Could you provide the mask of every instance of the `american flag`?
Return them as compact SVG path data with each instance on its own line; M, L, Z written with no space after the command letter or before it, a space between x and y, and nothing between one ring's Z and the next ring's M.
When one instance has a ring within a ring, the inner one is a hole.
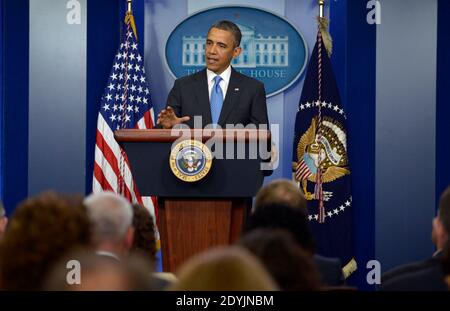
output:
M295 173L295 178L297 181L301 181L305 180L311 176L312 176L312 172L311 171L305 162L304 159L301 159L298 164Z
M150 91L147 84L143 59L139 52L138 44L133 30L135 29L132 15L128 13L125 24L126 28L122 36L120 47L115 57L114 63L103 95L101 99L97 125L93 186L93 192L111 191L122 195L132 202L147 207L156 221L157 214L155 197L145 198L140 196L132 175L128 159L126 155L114 138L114 130L134 128L139 129L149 129L154 127L154 113L150 98Z

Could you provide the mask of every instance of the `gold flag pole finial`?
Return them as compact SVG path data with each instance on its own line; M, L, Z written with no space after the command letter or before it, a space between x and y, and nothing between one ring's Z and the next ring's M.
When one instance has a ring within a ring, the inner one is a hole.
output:
M131 13L132 11L132 0L127 0L127 13Z
M324 18L324 12L325 0L318 0L319 8L319 16L320 18Z
M126 0L127 2L127 10L125 19L125 23L130 25L132 29L136 39L137 41L137 32L134 18L132 12L132 0Z
M328 31L328 25L329 23L327 18L325 18L325 0L318 0L319 10L319 15L318 19L319 27L322 37L323 43L326 49L328 56L330 57L332 53L332 39Z

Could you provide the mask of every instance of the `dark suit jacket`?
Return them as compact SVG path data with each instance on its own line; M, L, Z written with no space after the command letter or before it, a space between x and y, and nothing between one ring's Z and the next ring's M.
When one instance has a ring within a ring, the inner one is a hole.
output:
M317 268L318 268L320 275L322 284L328 286L339 286L344 284L344 279L341 262L339 258L330 258L321 256L316 254L313 258Z
M268 124L265 89L262 83L252 78L246 76L232 69L229 83L219 119L218 124L224 128L226 124L254 124L258 126L260 124ZM186 123L190 128L194 128L194 116L202 116L202 128L212 123L206 69L199 72L176 80L173 87L168 96L167 105L172 107L178 117L188 116L192 118Z
M386 291L446 291L448 288L444 280L444 275L441 266L441 261L442 253L438 253L433 257L426 260L405 265L391 270L382 275L381 282L381 290Z

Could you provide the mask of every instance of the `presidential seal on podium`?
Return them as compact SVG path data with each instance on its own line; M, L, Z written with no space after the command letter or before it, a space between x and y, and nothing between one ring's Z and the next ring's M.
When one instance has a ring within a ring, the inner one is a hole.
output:
M206 176L211 169L212 161L212 154L210 150L206 145L199 141L191 139L192 140L185 140L178 143L172 148L169 161L171 169L174 175L181 180L187 182L195 182L200 180Z

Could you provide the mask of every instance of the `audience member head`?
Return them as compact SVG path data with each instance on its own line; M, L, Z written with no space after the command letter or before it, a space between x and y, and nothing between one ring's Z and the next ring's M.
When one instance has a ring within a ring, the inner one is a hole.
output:
M28 199L20 204L14 212L7 230L0 246L0 287L6 290L40 290L44 277L55 262L68 251L75 247L88 246L90 241L90 224L80 198L62 196L52 192L48 192Z
M152 290L149 276L152 272L149 268L140 258L132 256L121 261L113 260L109 257L97 255L89 249L79 249L70 253L57 263L50 272L46 279L44 288L45 290L86 291L117 291L140 290Z
M307 209L306 201L301 190L297 187L295 183L289 180L285 179L279 179L271 182L267 185L261 188L258 192L255 199L255 204L253 210L255 210L261 206L273 204L281 204L301 209L306 211Z
M8 221L8 219L6 215L6 212L2 203L0 201L0 239L2 238L5 232Z
M89 217L93 225L93 240L98 251L107 252L122 258L126 255L132 246L134 234L134 230L132 226L133 211L131 205L126 199L119 195L111 192L102 192L100 193L92 194L85 199L84 203L87 208Z
M236 246L231 246L209 250L190 259L182 266L178 274L178 281L169 290L194 291L262 291L277 290L276 284L258 260L246 250Z
M134 240L131 248L131 252L139 254L143 257L149 262L151 267L154 268L156 257L156 245L155 228L153 218L150 213L145 207L141 207L140 205L134 204L133 207L133 219L132 224L134 228Z
M293 237L300 247L311 255L315 253L315 245L313 237L309 227L308 219L305 210L298 208L293 208L290 206L283 204L270 204L259 206L250 216L244 227L244 234L256 229L279 229L288 231Z
M440 198L438 214L433 220L432 238L433 242L438 250L443 250L449 239L450 233L450 185L442 194Z
M248 250L260 260L282 290L292 291L311 290L315 290L319 289L319 274L312 260L310 255L303 251L288 232L284 230L257 229L245 235L240 239L239 244Z

